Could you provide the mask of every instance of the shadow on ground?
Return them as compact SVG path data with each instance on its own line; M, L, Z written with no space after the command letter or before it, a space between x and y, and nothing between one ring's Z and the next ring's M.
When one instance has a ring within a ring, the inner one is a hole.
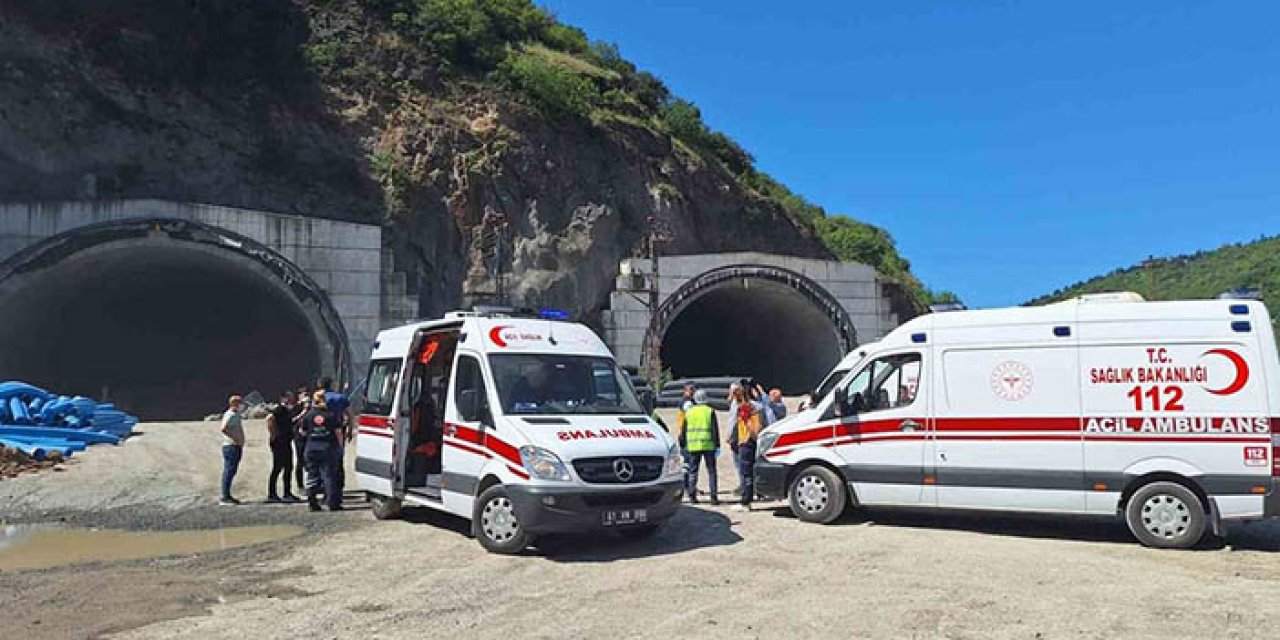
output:
M613 532L585 532L581 534L559 534L540 536L526 554L564 563L587 563L661 556L685 552L701 548L732 545L742 540L741 536L732 531L730 518L714 511L681 506L674 517L651 536L640 539L630 539L624 534ZM407 522L435 527L471 538L470 522L460 517L427 508L405 508L400 516Z
M966 511L962 512L882 508L860 508L847 513L829 526L884 526L963 531L1010 537L1134 545L1138 544L1122 520L1115 518ZM1239 550L1280 551L1280 520L1268 520L1253 522L1228 524L1223 539L1208 533L1195 549L1212 550L1227 548ZM796 519L789 507L779 506L774 509L774 517Z
M731 545L742 541L742 537L732 530L729 517L715 511L686 506L681 506L671 520L650 537L639 539L628 539L619 534L603 535L567 535L547 536L538 542L538 553L554 562L577 563L606 562L622 559L634 559L670 555L705 548Z

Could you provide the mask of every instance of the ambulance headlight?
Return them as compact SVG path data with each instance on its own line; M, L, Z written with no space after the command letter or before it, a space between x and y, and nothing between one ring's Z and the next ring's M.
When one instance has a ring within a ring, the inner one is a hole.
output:
M779 438L780 434L777 432L765 432L759 436L758 445L757 447L758 457L762 459L765 453L771 448L772 448Z
M684 459L676 445L672 445L669 449L667 453L664 470L664 475L681 475L684 471Z
M522 446L519 451L523 465L532 477L545 480L553 480L568 481L570 477L566 467L562 461L552 452L542 448L533 446Z

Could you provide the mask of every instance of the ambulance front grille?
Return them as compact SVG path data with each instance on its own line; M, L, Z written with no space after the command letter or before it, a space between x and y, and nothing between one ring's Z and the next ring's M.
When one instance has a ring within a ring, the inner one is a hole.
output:
M585 482L595 484L631 484L647 482L655 480L661 475L665 460L661 457L653 456L622 456L618 457L583 458L572 461L574 468L580 478ZM616 464L620 461L630 462L631 476L626 479L619 477L618 466L628 466Z

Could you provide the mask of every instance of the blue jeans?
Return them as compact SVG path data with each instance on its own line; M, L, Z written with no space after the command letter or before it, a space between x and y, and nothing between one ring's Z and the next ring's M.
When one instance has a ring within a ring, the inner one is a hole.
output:
M750 442L739 446L738 457L738 466L739 474L742 479L742 489L741 504L746 505L751 504L754 494L754 469L756 454L756 442Z
M711 499L718 502L717 472L715 455L715 451L705 451L703 452L686 452L686 456L689 466L685 479L685 487L687 495L693 500L697 495L697 483L699 468L702 461L706 461Z
M243 447L236 445L223 445L222 450L224 462L224 467L221 479L221 498L226 499L231 498L231 488L232 482L237 472L242 457Z

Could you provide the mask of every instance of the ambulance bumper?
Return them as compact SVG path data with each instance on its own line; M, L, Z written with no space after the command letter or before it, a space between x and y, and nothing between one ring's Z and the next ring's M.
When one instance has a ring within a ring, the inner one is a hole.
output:
M682 493L682 481L678 479L643 486L609 490L583 487L556 487L525 485L510 485L506 487L516 513L517 520L529 533L538 534L627 528L639 525L658 524L671 517L680 505ZM636 510L643 510L643 519L637 518ZM606 520L620 523L606 526Z
M1273 477L1271 480L1271 490L1266 495L1264 499L1264 517L1280 517L1280 478Z
M786 482L791 465L757 460L754 468L755 486L756 495L760 498L766 500L781 500L787 498L787 489Z

